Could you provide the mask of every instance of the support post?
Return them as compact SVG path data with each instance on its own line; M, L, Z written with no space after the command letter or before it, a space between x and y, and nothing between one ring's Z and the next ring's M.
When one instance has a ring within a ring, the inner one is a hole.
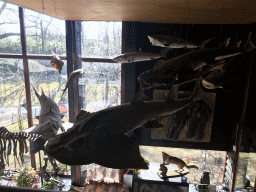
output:
M80 60L79 59L81 56L81 48L82 50L81 43L81 21L66 21L66 39L67 61L67 73L68 77L71 72L80 68L82 68L82 64ZM81 105L79 102L78 78L76 76L71 84L70 82L70 84L68 90L69 115L69 120L70 122L74 122L75 118L80 110L81 110ZM71 166L71 181L72 185L79 186L81 186L81 167L79 166Z
M234 158L232 170L233 174L232 177L231 192L234 192L236 179L238 162L239 158L239 152L241 151L241 147L242 139L244 133L242 127L245 117L245 113L246 113L248 97L249 87L251 76L252 60L251 63L247 73L247 79L244 92L244 96L243 101L242 108L241 112L239 125L237 127L236 138L235 142L236 150L234 153Z
M24 19L24 15L23 8L19 7L19 11L20 27L21 38L22 52L23 61L24 75L25 86L26 94L27 113L28 123L28 127L32 127L33 125L32 115L31 100L30 85L29 72L27 55L26 38L25 28ZM31 165L32 168L36 169L36 166L35 155L32 151L31 144L30 146Z

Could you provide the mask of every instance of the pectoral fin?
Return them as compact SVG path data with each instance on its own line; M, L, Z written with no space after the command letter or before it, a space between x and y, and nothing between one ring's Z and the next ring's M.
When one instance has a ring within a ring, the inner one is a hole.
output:
M76 117L74 124L75 124L75 125L79 123L83 120L88 118L92 113L88 112L84 110L81 110Z
M156 120L152 120L150 121L149 121L146 123L144 125L145 128L158 128L163 127L165 126L158 121Z
M46 142L46 138L45 140L42 136L40 137L34 141L32 145L32 149L33 153L35 153L41 150L44 150L44 145Z

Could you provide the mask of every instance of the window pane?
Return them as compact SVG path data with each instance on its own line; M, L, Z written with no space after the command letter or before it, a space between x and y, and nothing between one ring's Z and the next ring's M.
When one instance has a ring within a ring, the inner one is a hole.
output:
M256 177L256 153L254 152L249 153L241 152L240 151L239 156L237 170L236 180L235 185L235 189L240 190L238 189L243 189L247 187L251 187L251 191L254 186Z
M11 132L19 132L26 128L28 128L26 98L25 89L25 85L23 71L18 64L23 61L19 59L0 59L0 125L6 128ZM9 164L4 168L16 168L20 167L18 163L14 158L13 151L9 157ZM25 153L24 156L25 162L30 162L30 156L29 153ZM26 164L30 167L30 163ZM19 151L18 152L19 155Z
M120 95L121 87L121 68L120 64L106 63L89 63L83 62L83 66L84 72L81 78L79 78L79 90L82 103L82 109L91 112L99 111L99 110L113 106L120 105L121 101L121 93Z
M12 53L21 54L21 47L20 32L19 17L18 6L13 5L2 1L0 1L0 53Z
M54 53L60 55L66 55L66 51L65 30L65 21L48 16L44 14L27 9L25 9L25 23L26 31L27 49L27 53L30 54L50 54Z
M54 69L50 63L50 60L28 60L29 66L30 78L31 82L40 93L42 88L46 96L48 96L55 101L59 108L62 115L64 115L61 121L64 121L63 125L66 130L70 127L67 122L69 122L68 109L68 96L67 91L61 99L62 89L64 89L67 80L66 61L64 61L64 65L60 74ZM40 109L41 109L39 101L37 98L33 89L31 89L31 93L33 121L37 124L40 122L35 118L39 113ZM63 170L66 172L71 172L70 167L63 164L57 162L57 164L61 170ZM36 158L36 164L38 170L40 166L38 152L35 156ZM49 163L48 164L47 170L53 171L53 166ZM42 165L44 165L44 157L41 152ZM61 133L60 129L58 133Z
M60 75L55 69L54 69L50 63L50 60L28 60L29 67L30 77L31 82L40 93L40 89L42 88L46 96L48 96L56 102L63 111L60 112L64 115L65 115L64 119L68 121L68 97L67 93L64 94L62 98L61 97L62 93L62 89L64 89L67 80L66 69L66 61L64 61L64 64ZM32 110L36 111L33 117L33 118L37 115L38 115L40 108L40 104L37 98L33 89L31 89Z
M113 106L120 105L121 103L121 93L120 95L121 87L121 68L120 64L106 63L91 63L83 62L82 65L84 72L82 76L81 75L78 82L79 84L79 88L80 102L82 106L82 109L91 112L99 111L99 110ZM98 166L95 164L91 164L89 165L85 165L81 166L81 180L83 185L86 180L91 177L90 173L94 170L98 170L102 166Z
M86 22L82 22L82 57L103 58L111 58L113 57L121 54L121 35L122 23L120 22L108 22L104 21L100 22L88 21L84 21Z
M171 156L177 157L181 159L186 163L194 163L199 166L199 169L190 169L190 173L186 175L188 176L189 183L196 184L200 183L200 180L203 174L204 170L211 172L210 173L210 184L212 185L221 186L222 181L223 177L224 164L225 160L226 152L222 151L204 150L187 149L181 148L159 147L144 146L140 146L141 153L142 157L150 163L152 163L160 168L160 166L163 162L162 152L164 152ZM142 170L141 173L145 172L147 170Z

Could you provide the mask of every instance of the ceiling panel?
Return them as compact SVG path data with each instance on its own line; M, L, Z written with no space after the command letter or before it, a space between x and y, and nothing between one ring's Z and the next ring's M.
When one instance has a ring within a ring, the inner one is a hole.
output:
M139 21L146 22L169 23L174 23L213 24L223 24L238 23L242 24L256 22L256 17L255 0L7 0L9 2L28 8L65 20L76 20L87 21L91 20L96 21Z

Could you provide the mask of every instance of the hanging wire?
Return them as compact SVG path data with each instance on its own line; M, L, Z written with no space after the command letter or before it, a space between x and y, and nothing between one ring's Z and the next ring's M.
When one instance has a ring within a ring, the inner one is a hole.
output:
M221 44L221 42L222 29L223 25L221 23L221 30L220 35L219 48Z
M57 18L57 14L56 7L55 0L54 1L54 5L56 16Z
M42 0L42 6L43 12L44 14L44 8L45 10L44 5L44 0Z
M183 24L181 24L180 33L179 34L179 38L178 42L180 42L180 38ZM177 53L178 48L176 48L175 54L175 58Z

